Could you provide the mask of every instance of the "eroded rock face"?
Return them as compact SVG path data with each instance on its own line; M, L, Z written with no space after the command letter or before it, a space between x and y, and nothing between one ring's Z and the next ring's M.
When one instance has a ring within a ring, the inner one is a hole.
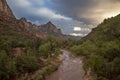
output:
M15 17L12 12L8 5L7 4L6 0L0 0L0 12L1 12L7 15L7 16L15 18Z
M18 24L20 27L26 29L24 30L29 30L30 26L32 26L32 23L26 22L28 21L24 18L21 18L18 22Z
M43 34L42 33L40 30L39 26L38 26L34 24L32 24L32 23L27 21L26 18L20 18L22 19L18 20L18 24L20 28L21 28L29 34L32 34L30 35L35 36L41 38L46 38L44 37L47 35Z

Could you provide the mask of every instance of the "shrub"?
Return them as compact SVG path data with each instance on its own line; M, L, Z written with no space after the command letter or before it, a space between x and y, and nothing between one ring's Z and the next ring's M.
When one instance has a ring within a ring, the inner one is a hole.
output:
M104 67L105 65L102 57L100 56L95 55L91 55L89 59L84 63L84 66L83 66L86 71L87 71L87 69L91 68L92 71L98 73L96 74L100 75L104 73Z
M27 55L21 55L23 56L18 56L16 59L16 65L18 70L21 71L33 71L37 70L39 65L38 66L38 62L35 56Z
M39 47L39 51L41 56L48 57L51 50L50 51L51 47L51 46L49 42L47 43L46 43L42 45Z
M4 80L8 79L13 75L14 75L16 71L16 67L14 61L7 55L5 51L0 51L0 80Z
M57 56L62 53L60 50L56 48L54 52L54 55Z

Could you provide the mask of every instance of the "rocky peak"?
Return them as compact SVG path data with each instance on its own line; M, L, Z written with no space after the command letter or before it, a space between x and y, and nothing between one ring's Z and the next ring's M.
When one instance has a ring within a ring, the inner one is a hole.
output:
M50 20L47 24L46 23L44 27L47 27L51 29L55 29L56 27Z
M57 33L58 34L62 34L61 30L56 27L53 23L49 21L47 24L41 25L41 31L49 34Z
M24 17L19 20L23 21L27 22L26 18L25 19Z
M6 0L0 0L0 12L10 17L16 18L15 17L12 12L7 3Z
M27 22L26 18L21 18L20 21Z
M52 24L52 22L50 21L46 24Z

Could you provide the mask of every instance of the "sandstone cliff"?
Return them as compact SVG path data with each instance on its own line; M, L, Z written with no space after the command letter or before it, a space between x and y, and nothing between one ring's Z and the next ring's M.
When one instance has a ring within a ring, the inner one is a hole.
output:
M7 3L6 0L0 0L0 12L6 14L7 16L15 18L15 17L12 12Z

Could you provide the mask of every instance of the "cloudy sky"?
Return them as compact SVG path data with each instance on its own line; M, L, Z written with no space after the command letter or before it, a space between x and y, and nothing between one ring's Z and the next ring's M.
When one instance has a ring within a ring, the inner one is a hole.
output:
M44 24L48 22L49 21L53 22L57 27L62 29L63 33L68 34L82 36L84 36L91 31L91 28L96 27L97 24L101 23L103 19L113 16L114 16L120 13L120 0L7 0L7 1L13 12L18 19L22 17L24 17L28 19L28 21L30 21L34 23L39 25L40 24Z

